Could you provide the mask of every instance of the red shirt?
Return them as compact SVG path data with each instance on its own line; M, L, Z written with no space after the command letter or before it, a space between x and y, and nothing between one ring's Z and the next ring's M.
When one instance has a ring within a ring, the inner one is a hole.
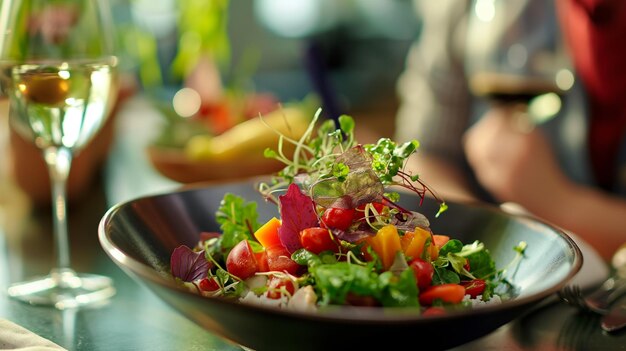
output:
M626 130L626 1L620 0L557 0L557 7L560 22L569 48L571 52L577 74L582 80L589 97L590 124L589 137L590 157L594 174L599 185L608 188L614 181L617 171L617 152Z

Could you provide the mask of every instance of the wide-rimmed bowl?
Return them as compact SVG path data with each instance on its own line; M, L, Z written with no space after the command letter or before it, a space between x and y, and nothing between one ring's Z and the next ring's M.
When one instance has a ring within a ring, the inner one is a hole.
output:
M435 316L424 316L397 312L392 309L357 307L314 313L306 313L231 302L213 298L202 297L179 287L170 276L169 263L171 252L181 244L196 245L200 232L218 230L214 215L224 194L230 192L258 202L259 220L265 220L277 215L276 206L262 201L251 181L214 186L189 187L170 193L149 196L114 205L102 218L99 228L99 239L104 249L114 262L133 278L145 285L173 308L201 326L221 337L255 350L352 350L371 349L373 344L384 345L428 345L428 350L451 348L478 338L519 317L554 294L578 272L582 264L582 256L576 244L561 230L534 218L506 213L498 208L483 204L450 203L448 212L435 219L439 203L427 198L420 207L418 197L403 193L401 205L423 213L430 218L433 232L449 235L467 243L477 240L483 241L496 261L497 268L501 268L515 257L514 248L521 240L527 243L525 257L516 269L509 270L509 278L519 291L519 295L511 300L470 310Z

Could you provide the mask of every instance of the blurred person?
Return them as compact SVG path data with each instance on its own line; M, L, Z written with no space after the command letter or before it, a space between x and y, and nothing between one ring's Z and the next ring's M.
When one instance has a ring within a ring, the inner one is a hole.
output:
M626 2L610 0L557 0L550 2L531 0L507 3L525 6L525 10L509 13L506 24L531 20L538 14L536 6L552 6L554 15L530 26L534 31L529 39L534 40L550 32L558 41L560 34L574 72L574 86L562 95L562 107L555 117L540 125L522 128L514 122L519 110L507 104L488 103L470 92L467 68L474 48L466 44L477 41L469 37L469 16L481 2L446 0L437 2L416 1L416 8L423 24L421 35L407 56L406 66L397 84L401 102L396 121L396 140L417 139L421 145L410 167L448 201L490 201L496 203L514 202L531 213L577 235L590 244L606 259L626 240L626 105L623 101L626 94L626 49L620 42L626 32ZM513 34L510 27L492 28L491 35L502 34L503 41Z

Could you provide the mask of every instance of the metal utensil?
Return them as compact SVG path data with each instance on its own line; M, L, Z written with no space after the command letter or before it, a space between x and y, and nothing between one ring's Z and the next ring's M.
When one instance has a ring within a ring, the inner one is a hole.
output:
M606 313L611 303L626 293L626 243L620 246L613 256L611 262L614 272L600 287L587 296L585 298L585 302L591 309L602 313Z
M613 268L614 273L596 289L588 295L585 296L578 286L574 285L567 285L558 292L559 297L565 302L573 306L586 310L602 314L607 314L612 303L626 293L626 244L622 244L615 253L612 258L611 264Z
M626 295L624 294L626 291L626 244L623 244L612 258L611 264L615 270L615 275L619 278L613 283L622 285L614 290L613 297L619 292L621 292L621 294L617 301L615 301L606 315L604 315L601 321L601 325L602 329L608 332L615 332L625 327L626 327Z
M585 311L589 311L594 312L601 313L603 312L593 309L587 302L579 286L577 285L567 285L561 289L558 293L559 298L570 305L578 308Z
M611 332L615 332L620 330L626 326L626 294L614 302L609 311L602 317L601 322L601 326L604 331Z

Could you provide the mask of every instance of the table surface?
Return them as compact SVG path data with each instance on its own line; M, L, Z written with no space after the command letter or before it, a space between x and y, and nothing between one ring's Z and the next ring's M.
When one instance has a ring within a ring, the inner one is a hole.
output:
M70 350L241 350L241 348L217 337L193 323L168 306L142 284L135 281L118 268L102 250L97 237L98 223L108 208L116 203L137 197L176 189L180 185L162 177L151 168L142 149L159 127L146 129L146 123L154 123L154 112L142 99L130 99L118 114L117 137L103 175L79 205L70 206L69 213L72 265L77 271L103 274L114 278L117 293L107 304L97 307L61 311L50 308L31 306L8 298L6 290L11 283L47 273L53 262L51 216L47 208L31 208L25 198L6 175L0 171L0 318L6 318ZM564 304L554 302L530 311L524 316L479 339L453 350L626 350L626 331L611 335L601 332L598 315L582 313ZM2 139L4 125L0 125L0 153L7 151Z

